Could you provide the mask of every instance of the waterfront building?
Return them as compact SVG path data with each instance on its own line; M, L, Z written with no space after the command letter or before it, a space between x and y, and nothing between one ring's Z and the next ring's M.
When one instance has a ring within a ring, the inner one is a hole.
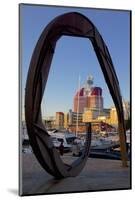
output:
M68 128L69 120L69 113L64 113L64 128L67 129Z
M48 116L44 117L43 121L46 128L47 129L54 129L55 127L55 116Z
M110 118L110 113L111 109L109 108L103 108L103 110L102 115L108 117L106 118Z
M118 120L116 107L115 109L114 105L111 109L110 114L110 120L111 124L116 125L118 125ZM123 101L123 105L124 119L127 120L130 118L130 103L126 101Z
M86 110L83 114L83 122L91 122L93 119L93 112L90 110Z
M78 120L78 125L82 125L83 121L82 118L83 120L83 113L81 113L73 112L70 108L69 113L69 125L76 125Z
M83 122L87 123L85 122L91 122L99 116L99 110L98 109L94 109L86 108L84 109L83 118Z
M110 123L115 126L118 125L118 121L117 112L115 107L112 107L110 113Z
M69 131L73 132L77 132L76 131L80 133L83 132L85 132L86 128L85 123L83 121L83 113L81 113L73 112L70 108L68 115L68 127Z
M76 125L69 125L68 128L69 132L76 133L76 131L78 135L79 133L79 135L83 133L86 133L86 126L83 122L82 124L80 124L77 128Z
M56 121L55 122L57 130L58 129L63 129L64 127L64 113L62 112L56 112Z

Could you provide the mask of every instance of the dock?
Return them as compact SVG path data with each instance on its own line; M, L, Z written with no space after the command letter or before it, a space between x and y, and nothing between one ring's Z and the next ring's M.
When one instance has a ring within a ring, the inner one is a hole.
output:
M117 160L100 159L92 158L88 158L88 160L84 168L80 174L76 177L69 177L61 180L57 180L42 169L42 168L36 159L33 153L25 154L24 152L22 155L22 167L23 165L22 172L23 181L22 185L23 195L42 194L42 193L46 194L65 193L73 192L100 191L105 190L126 189L130 189L131 185L130 184L130 167L123 168L122 165L121 161ZM63 160L68 163L71 163L75 158L65 154L63 157ZM130 165L129 161L128 164Z

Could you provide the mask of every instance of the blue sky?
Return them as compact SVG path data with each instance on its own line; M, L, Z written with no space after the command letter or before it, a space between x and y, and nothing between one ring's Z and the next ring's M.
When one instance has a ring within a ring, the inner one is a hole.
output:
M78 8L71 8L39 6L21 5L20 15L21 29L21 54L22 82L22 97L24 102L25 87L27 74L33 50L40 35L43 30L50 21L55 17L61 14L68 12L76 11L81 13L88 17L95 25L99 31L103 38L110 52L119 81L122 95L124 99L129 101L130 95L130 16L129 12L125 11L98 10L94 9ZM109 107L113 105L113 103L106 84L99 64L92 46L88 39L80 38L76 37L72 37L62 36L57 43L46 88L43 100L43 115L55 115L55 112L58 111L68 112L68 110L73 108L73 98L76 92L78 85L78 78L80 74L81 80L81 86L85 83L86 79L89 74L93 75L94 79L94 85L102 87L103 91L104 103L104 107Z

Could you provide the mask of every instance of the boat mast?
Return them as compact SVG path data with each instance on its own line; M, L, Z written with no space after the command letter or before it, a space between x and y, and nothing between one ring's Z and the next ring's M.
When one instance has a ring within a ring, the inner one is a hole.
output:
M99 113L99 117L100 115L100 90L98 90L98 101Z
M76 128L76 138L77 136L78 130L78 126L79 112L79 101L80 87L80 76L79 74L78 83L78 95L77 108L77 115Z

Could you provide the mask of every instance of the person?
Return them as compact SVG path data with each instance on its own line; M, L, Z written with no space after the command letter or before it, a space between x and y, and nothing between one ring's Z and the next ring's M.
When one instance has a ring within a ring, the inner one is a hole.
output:
M76 138L74 141L73 150L72 149L73 153L73 157L74 155L79 156L83 153L81 151L82 149L82 142L80 138Z
M60 145L59 148L60 155L62 156L64 152L64 149L63 140L62 140Z

